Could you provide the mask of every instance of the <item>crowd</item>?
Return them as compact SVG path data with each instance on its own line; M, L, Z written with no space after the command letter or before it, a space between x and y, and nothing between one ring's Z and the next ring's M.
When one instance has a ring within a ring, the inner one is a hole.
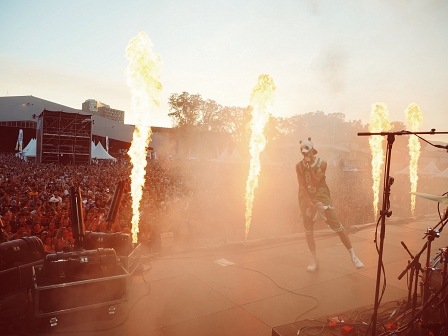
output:
M376 219L374 215L371 171L345 171L335 168L329 169L328 180L338 216L343 225L346 227L357 224L371 223L377 220L383 205L383 189L384 187L382 179L379 188L377 208L378 212ZM420 215L433 214L437 214L437 203L417 196L414 212L412 214L411 205L411 186L408 175L404 174L393 174L394 182L391 186L389 198L389 209L394 217L407 218ZM432 178L427 175L420 175L417 187L418 192L436 195L441 195L446 192L446 185L440 179Z
M11 154L0 154L0 224L2 228L1 241L36 235L42 240L46 253L73 250L73 239L69 191L71 186L78 186L81 190L85 226L87 231L105 232L106 220L118 181L125 180L125 186L117 217L110 232L131 232L132 212L130 189L130 176L132 165L127 157L122 157L115 163L100 161L92 165L78 166L25 162ZM161 234L171 232L182 247L197 246L199 240L210 239L240 240L244 238L245 222L245 185L249 166L245 163L226 163L192 160L148 160L145 182L140 210L139 231L139 241L155 251L159 250L162 244ZM256 189L249 238L254 239L303 231L297 200L297 184L294 167L267 165L262 167L258 188ZM344 226L374 222L371 186L371 178L368 172L345 172L335 166L328 170L327 179L339 218ZM409 216L409 190L407 185L397 181L392 190L391 205L394 215ZM380 189L380 209L382 191Z
M362 224L374 222L372 186L372 180L369 172L359 171L345 171L335 167L331 167L327 174L333 201L339 219L346 228L356 224Z
M112 225L111 232L130 232L132 215L129 178L131 165L128 159L122 157L117 164L99 160L98 164L74 166L70 165L44 164L23 161L11 154L0 154L0 224L3 232L0 237L2 241L17 239L27 236L37 236L43 241L45 252L73 251L73 239L69 191L71 186L77 186L81 190L85 229L89 231L104 232L106 228L106 220L117 183L121 180L126 181L123 195L116 220ZM166 206L177 201L185 191L181 183L177 183L180 176L176 169L164 169L159 161L149 161L144 189L144 197L141 208L141 242L150 241L151 230L156 230L159 225L155 225L155 219L166 210Z

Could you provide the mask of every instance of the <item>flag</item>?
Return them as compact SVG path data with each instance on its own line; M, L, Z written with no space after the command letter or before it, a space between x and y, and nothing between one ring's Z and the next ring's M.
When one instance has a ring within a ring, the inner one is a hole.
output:
M23 130L21 129L20 128L18 138L16 143L16 147L15 150L17 150L22 151L23 141Z

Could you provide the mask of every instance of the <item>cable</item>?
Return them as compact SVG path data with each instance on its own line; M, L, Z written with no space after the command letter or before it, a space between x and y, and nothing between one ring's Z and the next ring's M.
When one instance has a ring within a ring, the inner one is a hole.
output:
M316 297L311 296L294 292L288 289L284 288L280 286L270 277L264 273L256 270L234 265L230 265L237 268L238 268L247 270L258 273L266 277L277 287L288 292L298 296L311 298L318 302L314 306L307 310L303 312L298 316L296 317L295 322L303 315L310 311L311 311L319 306L320 302ZM219 256L223 253L217 254L197 255L193 256L171 257L156 258L162 254L159 253L155 255L146 255L141 257L148 257L152 260L157 259L157 260L180 259L198 258L214 256ZM255 249L251 249L250 251L261 251L279 247L277 246L272 246L268 247ZM241 253L241 251L237 251L233 252L229 252L230 255L235 254ZM296 242L293 243L280 245L282 246L295 245L296 243ZM333 233L327 233L328 236L333 236ZM319 238L322 239L327 238L325 237Z
M352 322L341 322L334 325L325 324L321 325L316 325L308 326L301 328L297 334L298 335L302 335L302 332L303 333L310 336L317 336L321 334L322 334L325 329L329 329L331 330L329 330L332 335L341 335L339 334L335 334L331 329L338 328L346 326L348 326L356 328L368 328L367 324ZM320 331L316 333L310 333L308 332L312 329L320 329ZM323 323L324 322L316 321L317 322Z
M71 333L75 334L82 333L92 333L112 330L117 328L124 324L128 319L132 310L143 298L150 294L150 283L145 279L144 275L149 272L152 268L151 260L183 259L208 257L221 255L223 253L215 254L202 254L194 256L172 257L166 257L160 258L161 253L156 254L141 255L141 263L150 265L149 269L144 270L141 274L148 289L148 292L140 297L132 306L128 311L123 321L114 326L102 329L88 330L79 330L62 332L54 331L51 333L58 334L66 334ZM234 265L232 267L248 270L262 275L266 277L277 287L283 290L298 296L311 298L317 302L314 306L299 315L295 320L296 321L303 315L319 306L320 303L318 299L312 296L297 293L280 286L270 277L265 273L252 269ZM275 246L270 246L262 248L251 249L250 251L261 251L279 247L279 245ZM316 239L324 239L328 236L333 235L331 232ZM286 244L281 244L280 246L296 245L297 242ZM242 251L229 252L230 255L241 253ZM215 245L223 239L214 244ZM181 252L180 250L175 252Z
M299 315L295 320L295 323L299 317L308 312L314 309L319 306L320 303L318 299L312 296L304 294L297 293L295 292L278 285L273 279L266 274L262 272L252 269L244 267L233 265L230 266L233 267L251 271L262 275L269 279L277 288L281 289L298 296L303 297L307 297L317 301L317 304L308 310L307 310Z
M319 304L320 303L318 299L312 296L311 296L304 294L300 294L280 286L270 277L266 274L262 272L252 269L244 267L233 265L230 266L233 267L248 270L262 275L269 279L276 287L281 289L298 296L311 298L317 301L317 304L315 305L311 308L300 314L295 320L295 323L299 317L308 312L316 308ZM174 258L172 257L162 258L157 259L159 260L176 259L182 259L195 258L206 257L203 255L199 256L183 257L178 257ZM276 248L274 247L269 247L267 248L259 249L255 249L256 252L257 251L264 250L272 248ZM240 251L236 252L230 254L233 254L240 253ZM220 254L216 254L216 256L222 255ZM292 244L287 244L290 245L294 245ZM209 256L211 255L206 255Z
M302 329L301 330L298 335L300 335L300 334L302 330L308 335L313 336L317 336L323 333L323 332L327 326L325 324L321 326L309 326ZM313 334L308 333L308 329L316 329L314 328L318 328L322 329L317 333Z
M295 320L295 323L299 317L308 312L313 310L314 309L319 306L320 303L318 299L312 296L304 294L297 293L295 292L278 285L273 279L266 274L262 272L252 269L244 267L233 265L229 265L232 267L238 268L251 271L262 275L269 279L276 287L283 290L298 296L311 298L312 299L318 302L317 303L317 304L311 308L300 314ZM162 258L158 260L175 259L185 259L181 257L177 258ZM191 257L184 257L187 258L193 258ZM194 257L198 259L198 256Z

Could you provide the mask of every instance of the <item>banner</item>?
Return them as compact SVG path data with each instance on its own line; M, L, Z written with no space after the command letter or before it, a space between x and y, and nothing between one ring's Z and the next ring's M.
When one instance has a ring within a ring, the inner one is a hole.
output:
M23 141L23 130L21 129L20 128L18 138L16 144L15 150L17 150L22 151Z

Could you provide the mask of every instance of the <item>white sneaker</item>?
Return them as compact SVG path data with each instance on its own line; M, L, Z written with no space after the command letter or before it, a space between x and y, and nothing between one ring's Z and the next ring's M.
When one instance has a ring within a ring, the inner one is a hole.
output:
M360 269L364 267L364 265L355 255L353 258L352 256L352 261L354 265L357 269Z
M309 272L313 272L316 271L319 267L319 263L318 261L314 261L307 267L307 271Z

